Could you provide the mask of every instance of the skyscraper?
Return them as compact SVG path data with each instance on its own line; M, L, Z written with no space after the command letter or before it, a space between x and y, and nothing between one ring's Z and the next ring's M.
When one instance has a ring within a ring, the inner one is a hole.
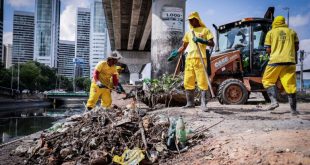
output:
M33 53L34 60L47 65L51 67L57 67L57 57L59 37L60 23L60 0L36 0L35 13L35 34L34 55Z
M89 57L90 51L89 53L90 47L90 10L86 8L78 8L77 12L76 41L75 47L76 45L75 53L75 57L82 60L83 64L79 66L82 67L82 74L76 75L78 77L88 77L89 75L90 68L89 67ZM77 68L77 70L80 70L80 68Z
M34 13L30 12L16 11L14 11L13 22L13 43L12 62L13 64L17 64L18 62L22 63L33 60L33 56L34 36Z
M57 64L58 72L59 75L62 75L68 78L73 78L74 72L74 65L73 60L75 56L75 42L73 41L68 41L60 40L59 43L58 62Z
M3 59L2 54L3 56L2 44L3 46L3 17L4 9L3 4L4 6L4 0L0 0L0 46L1 44L0 49L0 59ZM0 62L5 63L5 61L0 61Z
M107 34L106 23L104 13L102 0L95 0L91 7L91 22L90 43L90 77L92 77L93 71L98 62L106 58L107 54Z

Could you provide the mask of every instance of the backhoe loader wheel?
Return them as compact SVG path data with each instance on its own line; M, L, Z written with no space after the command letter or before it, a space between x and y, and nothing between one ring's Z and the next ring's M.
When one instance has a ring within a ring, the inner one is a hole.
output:
M242 82L240 80L236 79L228 79L224 81L223 81L219 87L218 94L217 96L220 103L223 104L245 104L248 99L248 92L246 88Z

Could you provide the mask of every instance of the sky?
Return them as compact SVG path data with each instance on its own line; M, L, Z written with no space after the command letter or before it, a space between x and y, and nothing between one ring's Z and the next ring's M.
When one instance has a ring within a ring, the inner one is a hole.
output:
M290 27L296 31L300 40L300 47L309 53L308 57L305 61L306 64L310 64L310 4L310 0L234 0L186 0L186 16L193 11L199 12L205 24L212 30L213 30L212 24L220 25L242 19L248 17L263 17L268 7L273 5L275 8L275 15L282 15L286 17L287 13L283 8L288 6L290 9ZM92 0L61 0L60 34L60 39L74 41L75 37L76 15L76 7L90 7ZM13 14L14 10L27 11L34 12L35 0L5 0L4 9L4 44L12 43L12 34Z

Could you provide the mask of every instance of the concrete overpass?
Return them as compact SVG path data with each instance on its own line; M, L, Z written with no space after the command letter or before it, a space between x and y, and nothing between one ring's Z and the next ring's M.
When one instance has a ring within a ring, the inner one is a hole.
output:
M102 0L104 8L108 31L111 45L111 49L119 51L124 58L119 62L127 65L130 73L130 79L131 83L138 79L142 68L148 68L143 66L148 63L152 63L152 77L158 77L167 72L169 73L173 73L176 63L168 63L166 60L171 50L180 46L183 34L184 34L184 24L185 0Z

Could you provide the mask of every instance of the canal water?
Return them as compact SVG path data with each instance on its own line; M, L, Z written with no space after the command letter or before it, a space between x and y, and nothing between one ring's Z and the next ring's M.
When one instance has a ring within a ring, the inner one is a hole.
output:
M83 107L67 108L57 108L41 107L43 108L20 109L13 111L2 113L0 113L0 144L8 142L21 137L29 135L42 130L46 129L50 127L55 123L60 120L73 115L76 114L82 113Z

